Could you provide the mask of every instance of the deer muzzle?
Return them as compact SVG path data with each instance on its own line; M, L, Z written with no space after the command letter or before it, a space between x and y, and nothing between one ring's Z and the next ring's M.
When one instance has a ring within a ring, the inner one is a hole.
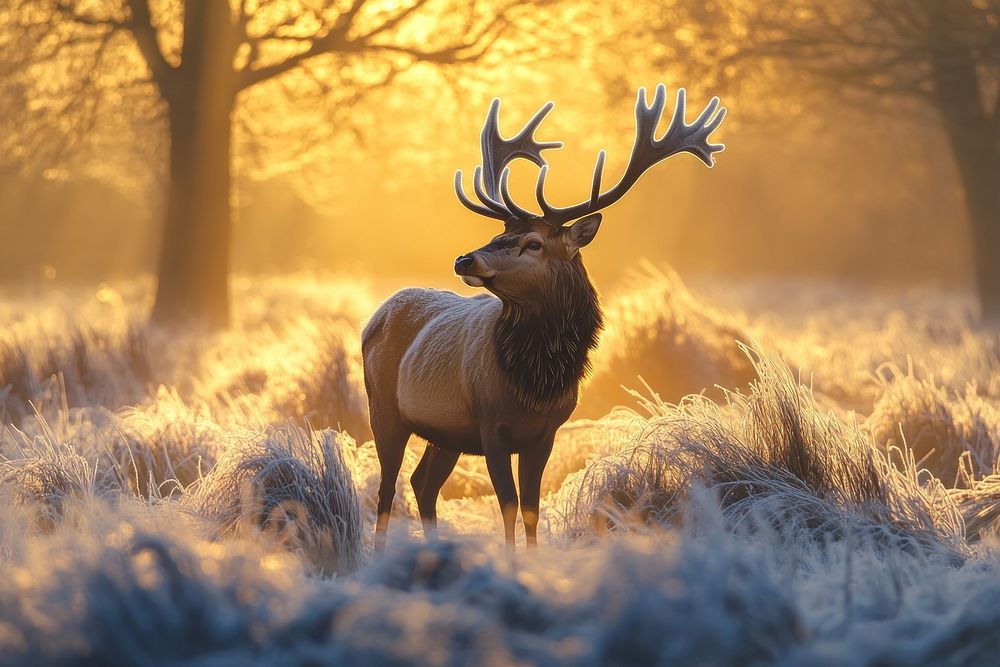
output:
M495 276L495 272L489 269L474 252L457 258L454 265L455 272L467 285L475 287L484 287Z

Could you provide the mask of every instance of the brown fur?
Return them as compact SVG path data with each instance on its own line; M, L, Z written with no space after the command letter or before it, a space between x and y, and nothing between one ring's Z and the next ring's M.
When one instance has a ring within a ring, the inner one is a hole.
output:
M534 412L543 412L563 402L566 395L577 390L579 383L590 370L588 354L596 346L603 319L596 292L590 282L578 254L573 260L550 265L551 285L533 302L506 301L494 331L494 341L501 367L521 405Z
M362 345L372 427L382 470L378 504L377 547L383 544L403 452L410 434L420 435L430 442L412 478L425 531L436 527L436 499L460 454L483 454L502 509L507 540L511 543L519 503L529 544L535 543L541 478L556 432L576 405L579 383L588 368L588 353L595 345L603 321L597 297L577 250L596 234L599 216L579 228L556 229L539 222L506 232L467 257L462 269L463 280L486 287L495 295L466 298L450 292L409 288L396 294L380 307L363 332ZM520 500L515 489L510 457L519 453Z

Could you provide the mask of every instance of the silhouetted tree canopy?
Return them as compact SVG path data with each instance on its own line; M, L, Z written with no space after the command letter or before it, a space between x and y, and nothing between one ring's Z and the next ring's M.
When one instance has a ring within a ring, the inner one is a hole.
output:
M739 87L741 78L760 78L762 70L775 81L772 88L803 83L824 88L825 99L901 116L926 115L944 128L964 191L974 246L976 284L985 318L1000 319L1000 62L1000 3L996 0L767 0L760 2L724 1L705 4L686 3L684 34L671 33L665 23L656 24L659 36L670 44L687 41L705 62L713 62L718 79Z
M0 14L0 51L8 78L4 85L18 109L18 130L3 142L13 164L56 160L89 134L101 114L140 115L165 125L169 146L167 209L153 318L161 322L188 320L217 325L228 322L228 260L231 236L232 138L238 108L250 90L267 83L275 86L266 94L284 96L299 104L331 104L335 108L349 107L359 97L390 84L398 74L419 62L442 66L475 62L490 48L507 25L514 4L418 1L402 4L368 1L186 0L182 2L151 2L147 0L17 0ZM240 129L263 135L282 118L243 118ZM283 78L299 76L295 86L281 86Z

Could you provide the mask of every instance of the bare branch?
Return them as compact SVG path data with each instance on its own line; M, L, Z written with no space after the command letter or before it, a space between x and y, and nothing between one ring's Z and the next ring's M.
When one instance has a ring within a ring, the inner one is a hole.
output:
M90 83L95 73L100 71L106 52L118 28L114 27L103 34L88 67L86 67L76 86L71 90L69 96L56 115L62 117L75 113L80 122L74 123L72 131L63 136L63 140L57 143L54 151L50 158L57 162L62 161L65 155L71 153L74 148L95 126L98 118L101 99L100 95L93 96L88 100L84 99L91 90Z
M389 43L373 42L364 43L367 50L392 52L407 55L419 61L441 64L457 64L474 62L480 59L493 47L508 25L505 13L498 14L476 34L463 42L436 49L423 49L416 47Z
M126 25L134 37L137 45L162 95L167 98L171 97L173 93L175 70L166 59L158 44L156 29L153 25L148 0L125 0L132 16Z
M383 52L404 55L416 61L444 64L456 64L476 61L484 55L495 43L508 23L503 11L498 12L492 19L470 38L461 42L437 48L427 48L380 41L375 38L390 32L426 4L427 0L418 0L412 5L394 15L366 34L354 37L350 35L354 20L367 0L356 0L351 8L339 17L333 27L318 37L283 35L276 29L251 41L251 46L267 39L279 39L287 41L299 41L309 46L279 62L257 68L252 68L253 58L240 73L237 88L243 90L261 82L281 75L318 56L333 53Z
M239 73L237 90L241 90L268 79L276 77L295 68L312 57L341 50L356 17L368 0L354 0L350 8L338 16L331 26L313 9L307 10L306 15L322 26L312 34L302 35L289 31L303 18L303 14L292 14L264 33L257 35L250 35L243 24L241 40L249 45L250 51L246 64ZM258 62L261 46L270 41L302 44L303 50L279 62L262 67L254 67Z
M339 17L332 29L332 31L341 33L347 35L353 25L356 18L365 5L368 0L354 0L351 7Z
M74 4L66 0L59 0L55 6L56 11L63 19L79 25L92 26L106 26L114 28L125 27L125 21L106 17L99 17L92 14L78 12Z
M263 81L279 76L295 68L306 61L317 56L334 52L349 52L354 51L353 45L340 34L331 32L321 37L313 39L308 48L277 63L255 69L248 68L239 73L236 89L243 90Z
M428 0L417 0L414 4L400 11L395 15L385 20L378 26L360 38L360 41L366 41L375 36L393 30L415 12L427 4Z

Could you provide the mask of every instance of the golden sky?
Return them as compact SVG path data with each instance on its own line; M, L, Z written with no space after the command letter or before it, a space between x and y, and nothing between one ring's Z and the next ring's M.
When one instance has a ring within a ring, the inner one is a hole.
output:
M586 253L597 275L612 281L640 258L669 262L685 269L726 273L812 270L849 275L860 267L875 275L880 261L893 261L893 233L925 238L929 275L947 282L964 279L965 254L959 194L949 161L927 159L941 148L941 139L921 125L839 108L774 67L744 68L734 82L725 39L708 43L694 27L686 3L642 2L618 4L568 1L519 10L491 51L477 62L459 66L412 65L383 87L358 97L357 91L382 77L400 55L372 54L326 56L240 94L234 115L236 246L259 248L236 266L294 265L298 253L309 267L366 267L410 278L449 276L452 258L487 241L498 226L461 208L451 186L456 168L470 175L479 158L478 133L491 98L502 98L501 128L510 135L548 99L557 104L538 133L542 139L564 141L565 148L545 154L551 164L546 193L562 205L584 198L598 150L607 148L606 184L617 178L631 150L635 90L658 83L689 88L690 119L715 93L721 95L730 115L713 138L728 145L712 171L687 154L674 157L650 171L624 200L608 211L599 241ZM105 96L92 128L66 153L39 171L49 180L102 184L134 203L134 247L123 244L122 254L149 252L161 212L166 155L163 109L150 85L124 85L147 75L132 41L125 35L111 41L110 54L92 77ZM40 133L57 137L80 119L67 105L66 90L86 58L86 49L69 49L64 56L34 67L28 112L57 111ZM402 44L433 44L470 26L467 3L429 2L391 36ZM305 38L316 28L318 1L251 2L248 32ZM161 47L170 63L177 65L181 35L178 0L152 3ZM279 181L325 222L304 233L300 210L266 201ZM366 31L408 3L389 0L366 3L355 30ZM518 200L533 205L534 164L514 164L511 187ZM261 46L261 64L271 63L305 47L290 38ZM733 15L709 17L720 33L736 37L744 28ZM261 238L283 237L275 262L260 261ZM96 0L80 3L81 11L114 17L116 3ZM22 156L34 146L26 139L8 151ZM931 188L934 195L915 203L911 193ZM476 2L475 10L488 17L492 4ZM821 249L823 257L810 263L802 258ZM248 58L245 47L237 52L236 67Z

